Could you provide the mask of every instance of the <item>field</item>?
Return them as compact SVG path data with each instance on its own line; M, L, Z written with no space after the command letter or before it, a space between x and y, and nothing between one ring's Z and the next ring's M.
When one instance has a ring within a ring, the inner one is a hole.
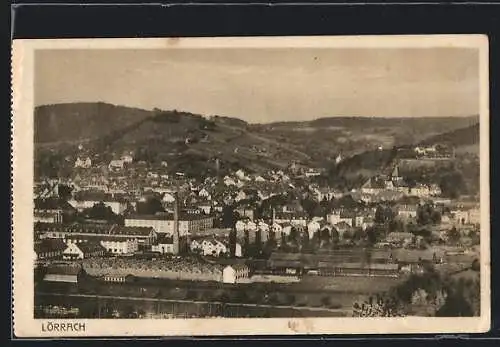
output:
M306 288L310 289L339 292L347 292L363 294L374 294L388 291L392 287L402 282L403 280L398 278L384 277L334 277L312 276L305 276L300 283L295 284L295 286L306 289Z

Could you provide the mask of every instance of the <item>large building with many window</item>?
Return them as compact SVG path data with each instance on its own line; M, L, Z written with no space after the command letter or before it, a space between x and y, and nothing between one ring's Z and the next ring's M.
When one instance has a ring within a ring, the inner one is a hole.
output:
M163 214L149 215L136 215L125 218L125 226L134 227L151 227L155 229L157 233L173 235L174 233L174 215L171 213L161 213ZM205 230L213 227L213 216L197 213L190 214L186 213L180 213L178 224L179 236L185 236Z

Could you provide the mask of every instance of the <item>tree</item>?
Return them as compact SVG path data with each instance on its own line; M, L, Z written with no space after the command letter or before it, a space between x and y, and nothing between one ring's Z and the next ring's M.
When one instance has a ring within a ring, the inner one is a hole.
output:
M290 241L296 245L298 244L298 240L300 235L298 234L300 234L296 227L292 226L291 229L289 237Z
M336 245L339 243L340 237L338 232L334 227L331 232L331 236L332 242L335 246Z
M70 199L72 195L72 188L66 185L61 184L59 185L58 186L58 194L59 198L66 201Z
M360 228L355 228L353 232L352 237L353 240L358 241L363 240L365 236L365 232ZM373 243L376 243L376 239L377 238L376 234L373 235L374 239L373 239L375 242ZM373 229L375 233L376 233L376 229Z
M439 211L435 210L433 210L430 216L430 218L433 224L439 224L441 221L441 213Z
M432 207L428 204L424 204L426 205L420 206L417 209L417 223L421 225L423 225L430 224L431 220L431 215L433 211Z
M388 223L392 221L394 217L394 213L390 207L386 206L379 205L376 210L375 215L375 223L379 224L383 224Z
M436 317L469 317L473 316L473 310L470 304L461 292L453 292L449 294L444 305L436 312Z
M234 228L232 228L229 234L229 241L230 255L231 257L235 257L236 251L236 246L237 240L236 229Z
M321 302L323 306L330 306L331 302L331 298L328 296L324 296L323 298L322 296Z
M455 226L453 226L447 233L447 237L450 243L455 244L459 242L460 240L460 234L458 230L457 230Z
M348 230L347 230L343 232L342 238L345 240L352 240L353 238L353 233Z
M137 205L136 210L137 208L137 213L140 214L153 215L159 212L165 212L161 201L157 198L152 197L154 198L149 198L144 202L138 202Z
M245 247L248 247L250 245L250 241L249 230L245 230L244 233L244 243Z
M471 269L474 271L475 271L479 272L480 270L480 263L478 259L474 259L471 265Z
M442 195L450 198L455 199L462 193L466 192L466 187L464 178L461 172L457 171L450 172L446 172L441 176L439 185L442 191Z
M301 239L302 250L305 252L311 251L310 250L310 243L309 234L307 231L303 233Z
M405 227L403 221L398 219L393 219L389 224L389 232L403 232L405 231Z
M260 248L262 245L262 231L259 227L256 231L255 238L255 244Z
M378 236L377 231L375 228L371 227L366 230L367 241L370 246L373 246L378 240Z
M222 215L222 227L227 228L235 228L236 223L239 219L239 213L235 211L233 206L227 205L226 204L223 208Z
M90 208L86 209L82 212L83 217L90 219L103 220L114 222L118 222L121 218L112 211L111 207L107 206L102 202L98 203L94 204L94 206Z
M307 198L301 201L301 204L305 212L308 214L309 218L310 218L314 217L317 212L322 210L319 204L319 203L311 199Z
M432 235L432 234L431 230L427 227L418 226L414 225L411 225L409 228L409 232L416 236L421 236L425 238L425 239L429 239Z

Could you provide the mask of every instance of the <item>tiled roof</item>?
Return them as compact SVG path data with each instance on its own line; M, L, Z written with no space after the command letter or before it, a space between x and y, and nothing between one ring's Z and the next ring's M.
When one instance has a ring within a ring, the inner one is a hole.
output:
M92 201L115 202L123 202L125 201L123 195L124 194L115 194L117 195L110 194L100 191L80 191L82 192L77 192L75 195L75 200L80 201Z
M149 215L131 215L126 218L126 219L133 220L156 220L173 221L174 219L174 214L172 213L161 213L163 214ZM191 214L185 213L180 213L179 216L179 221L194 220L208 218L209 216L202 213Z
M127 235L134 236L138 235L139 236L149 236L154 229L154 228L150 227L146 227L124 226L120 226L116 225L110 230L110 234L115 235Z
M47 270L46 274L57 275L77 275L81 273L83 269L79 266L63 265L52 265L47 268Z
M99 244L101 243L96 242L88 241L90 242L85 242L77 244L78 248L85 254L87 254L96 252L100 251L104 251L104 248Z
M66 202L65 200L57 198L38 198L34 200L35 206L35 210L58 210L56 209L66 210L70 209L73 210L73 207Z
M109 234L110 230L115 226L111 224L79 224L75 223L75 224L68 225L61 231L64 231L70 233L79 233L100 234Z
M165 234L159 234L156 240L156 244L173 244L173 236Z
M44 239L39 242L35 243L34 248L36 253L42 253L58 251L64 251L67 247L65 243L60 239Z

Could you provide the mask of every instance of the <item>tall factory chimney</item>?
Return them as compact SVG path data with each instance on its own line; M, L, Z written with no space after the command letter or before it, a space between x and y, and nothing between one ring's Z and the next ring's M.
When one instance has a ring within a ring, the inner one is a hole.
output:
M219 158L216 158L215 169L216 167L216 174L218 178L220 174L220 162Z
M174 203L174 221L173 240L173 253L176 255L180 254L179 253L179 203L178 192L175 192L174 195L175 200Z

